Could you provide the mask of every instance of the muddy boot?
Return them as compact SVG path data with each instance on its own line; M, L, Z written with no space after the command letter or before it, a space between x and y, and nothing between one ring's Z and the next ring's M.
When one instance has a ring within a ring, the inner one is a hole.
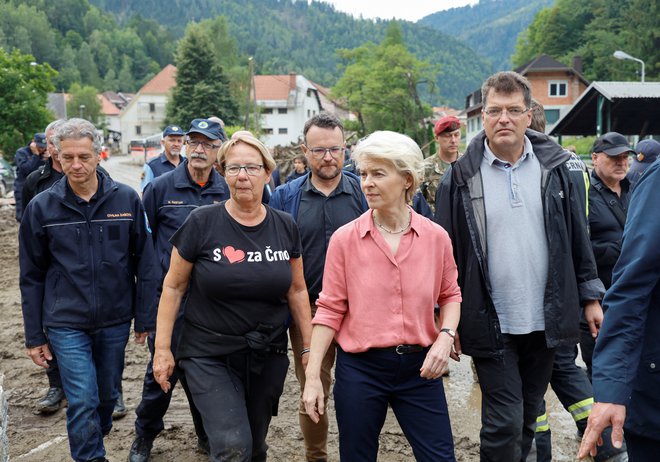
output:
M153 440L145 438L140 436L136 436L131 446L128 457L128 462L148 462L150 459L150 453L152 449L153 444Z
M119 394L113 411L112 418L114 420L118 420L126 416L128 412L123 400L123 392Z
M64 393L62 388L58 387L50 387L46 395L37 403L36 408L39 413L44 414L50 414L57 411L60 407L65 397Z

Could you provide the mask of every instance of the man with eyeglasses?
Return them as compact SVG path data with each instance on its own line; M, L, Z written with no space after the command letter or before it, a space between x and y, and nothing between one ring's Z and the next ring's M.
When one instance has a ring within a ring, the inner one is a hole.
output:
M157 308L162 288L162 282L168 270L172 246L169 239L183 223L192 210L200 206L212 204L229 199L229 190L224 179L216 170L214 166L218 151L226 137L218 122L207 119L196 119L191 122L190 128L186 134L187 157L172 171L160 176L146 186L143 196L143 202L152 232L157 257L160 264L160 288L157 296L153 303ZM152 360L147 365L143 386L142 399L136 410L136 435L129 452L128 462L148 462L154 440L164 428L163 418L169 406L172 393L165 394L154 378ZM200 416L191 399L189 399L193 421L198 439L198 448L208 453L208 441ZM177 347L183 319L184 297L174 327L171 348L174 353ZM154 352L155 332L146 339L152 356ZM176 370L169 380L172 389L180 378ZM187 388L182 378L183 389L187 392Z
M144 191L146 185L150 183L153 179L173 170L182 162L184 158L181 154L183 144L184 132L178 125L170 125L165 128L162 134L161 144L164 150L156 157L144 164L142 178L140 185L140 190Z
M531 122L531 87L526 78L514 72L500 72L487 79L482 88L484 130L472 140L464 155L451 166L441 182L436 197L436 220L451 235L459 273L459 283L464 296L457 338L461 350L473 357L482 393L481 460L510 462L526 459L533 440L537 414L550 379L555 347L576 344L579 338L579 306L583 306L592 336L596 336L602 320L600 303L605 290L598 277L588 234L584 206L578 198L578 177L571 174L566 164L570 154L546 136L528 128Z
M345 141L343 124L334 116L328 113L320 113L307 121L304 127L304 142L301 146L307 160L310 172L277 188L270 199L269 206L288 212L293 216L299 227L303 248L304 273L309 295L313 316L316 310L315 304L321 289L326 252L330 237L336 229L360 216L368 207L360 188L359 177L343 170ZM328 416L326 412L316 424L308 417L301 399L299 410L299 420L306 447L306 461L327 461ZM301 386L301 395L305 384L305 373L300 356L309 352L303 350L302 337L296 326L292 325L289 330L294 357L296 375ZM330 393L331 373L335 358L335 348L331 347L324 358L321 371L321 379L326 400Z
M438 185L448 166L457 160L459 156L459 147L461 136L460 125L460 121L456 116L446 115L437 121L434 128L435 138L438 150L436 154L425 159L423 169L423 177L420 189L425 199L433 211L435 211L435 196Z

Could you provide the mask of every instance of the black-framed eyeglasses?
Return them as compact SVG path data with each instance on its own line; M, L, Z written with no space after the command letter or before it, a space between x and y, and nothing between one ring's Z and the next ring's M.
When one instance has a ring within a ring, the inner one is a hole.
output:
M487 116L491 118L500 118L505 111L509 117L515 119L520 117L531 109L528 108L514 107L509 108L491 107L483 109L483 113Z
M194 140L188 140L186 143L190 148L193 151L197 149L197 147L201 145L204 151L209 151L213 149L216 149L220 147L220 145L216 145L211 143Z
M309 148L309 150L316 159L322 159L325 155L325 154L329 152L333 158L337 159L342 154L343 150L343 146L334 146L326 148L323 147Z
M225 166L224 170L226 175L231 176L238 176L241 170L244 169L249 176L255 176L259 174L264 167L264 165L256 164L247 164L245 165L231 164Z

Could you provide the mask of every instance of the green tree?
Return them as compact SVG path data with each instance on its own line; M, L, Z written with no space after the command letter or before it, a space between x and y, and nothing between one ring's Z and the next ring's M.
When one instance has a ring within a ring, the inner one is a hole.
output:
M71 117L81 117L91 122L99 127L101 104L97 95L97 89L92 86L82 86L78 83L74 83L69 90L71 96L67 103L67 113Z
M176 85L167 106L167 123L175 123L182 126L187 126L192 119L214 115L222 118L226 124L231 125L237 123L238 119L237 107L231 96L228 80L221 65L216 58L210 38L204 29L197 24L191 24L187 29L185 35L179 44L176 56L177 73L176 78Z
M56 73L48 64L36 64L32 55L25 55L16 50L9 53L0 47L0 149L7 160L12 160L16 150L27 143L35 132L43 131L53 116L46 108L47 93L54 90L52 80Z
M429 63L419 60L406 49L400 26L393 20L388 26L385 37L379 45L369 42L353 50L340 50L340 55L347 63L344 73L332 90L334 97L346 99L350 110L357 113L361 127L360 134L364 135L377 130L390 130L406 134L422 145L428 142L424 119L432 114L431 107L420 100L417 88L421 83L433 82L433 70Z

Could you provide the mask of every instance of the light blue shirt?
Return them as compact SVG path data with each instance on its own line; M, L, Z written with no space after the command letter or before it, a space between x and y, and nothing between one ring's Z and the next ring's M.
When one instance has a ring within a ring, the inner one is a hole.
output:
M480 168L482 176L486 217L487 259L493 302L499 319L502 333L523 334L545 330L543 303L548 271L548 252L541 189L541 166L529 140L525 137L523 154L514 165L498 159L484 141L485 149Z

